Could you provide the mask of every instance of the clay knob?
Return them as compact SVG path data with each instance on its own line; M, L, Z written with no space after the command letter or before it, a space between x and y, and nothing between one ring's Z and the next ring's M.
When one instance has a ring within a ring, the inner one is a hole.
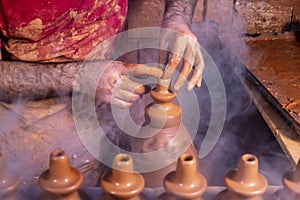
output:
M144 181L143 177L139 174L134 172L133 162L132 157L126 154L119 154L115 156L113 161L112 170L105 173L102 178L100 184L105 194L114 199L139 199L139 195L142 191L144 187Z
M284 189L290 197L293 196L293 199L300 199L300 158L296 167L295 170L289 171L284 174L282 179L284 187ZM292 199L291 197L290 199Z
M249 154L244 154L241 158L238 164L238 167L229 171L225 176L224 181L229 194L223 196L223 198L218 199L260 199L260 196L267 190L268 183L266 179L258 170L258 160L256 156Z
M16 190L20 182L20 180L18 176L14 173L11 172L7 170L5 160L4 162L3 156L0 152L0 199L1 199L10 195Z
M178 159L176 171L174 171L170 173L165 177L164 182L164 187L167 193L171 194L177 197L185 199L193 199L200 198L205 191L207 186L207 182L205 178L201 173L197 172L197 163L196 159L193 155L185 154Z
M83 183L83 176L80 171L70 166L69 159L67 153L63 150L58 149L52 152L50 155L49 169L43 172L40 176L38 181L40 186L47 192L53 195L56 195L57 199L85 199L79 197L77 191Z

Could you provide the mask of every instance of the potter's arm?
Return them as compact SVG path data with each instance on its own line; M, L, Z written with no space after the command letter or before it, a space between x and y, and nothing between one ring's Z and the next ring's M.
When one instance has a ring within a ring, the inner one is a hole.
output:
M130 80L127 75L133 75L146 74L158 77L162 77L162 70L160 69L138 64L127 64L115 61L103 61L79 63L69 63L47 64L8 61L0 61L0 100L9 102L20 99L40 99L48 97L59 96L70 94L73 90L73 86L76 86L78 92L84 92L81 87L91 88L96 87L96 97L97 99L106 103L112 103L120 107L129 107L139 96L145 92L143 85ZM98 77L91 79L91 76L95 75L95 72L100 70L101 72Z
M79 64L74 63L58 64L49 64L29 63L25 62L5 61L0 61L0 100L7 101L12 101L16 100L20 98L31 99L39 99L51 96L63 95L70 94L76 74L79 68Z
M180 71L180 75L177 79L174 86L175 91L179 90L191 72L192 72L192 76L188 81L186 88L188 90L192 90L195 86L200 87L202 79L202 75L204 68L204 63L203 58L197 38L191 30L190 27L194 10L196 4L196 0L166 0L166 5L164 17L162 26L167 29L162 31L160 45L160 49L166 49L170 52L168 53L165 51L160 51L159 59L159 63L166 65L163 78L170 78L176 68L180 65L181 61L183 61L182 67ZM170 29L173 31L165 31Z
M180 23L184 23L189 26L191 25L192 19L193 14L194 10L197 0L166 0L166 4L165 11L164 19L163 23L170 23L175 22Z

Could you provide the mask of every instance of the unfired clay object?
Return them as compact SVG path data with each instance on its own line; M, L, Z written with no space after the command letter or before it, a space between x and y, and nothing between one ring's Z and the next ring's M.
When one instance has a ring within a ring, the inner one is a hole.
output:
M159 154L156 159L168 162L170 164L158 170L154 170L150 172L143 173L146 187L154 188L162 186L163 178L170 172L175 170L176 166L176 162L179 156L185 153L196 155L196 152L191 139L190 135L181 121L181 107L172 101L176 98L176 94L172 92L168 89L170 84L170 79L159 79L157 87L151 90L150 94L154 101L145 107L145 118L146 120L143 126L137 134L138 137L131 137L126 134L125 138L121 138L123 142L126 141L126 145L122 147L126 150L137 153L148 153L163 149L163 153ZM145 163L152 163L154 160L144 160ZM175 150L178 154L173 154ZM154 136L150 134L155 133Z
M83 182L83 176L80 171L70 166L68 155L65 151L59 149L52 152L50 156L49 169L45 171L40 175L39 180L39 185L47 192L39 199L44 200L89 200L88 196L83 193L78 191Z
M173 100L176 98L176 94L172 92L169 91L169 89L170 79L160 79L158 83L156 88L151 91L150 94L154 101L154 103L148 105L145 110L146 116L146 120L150 120L149 122L151 126L159 128L167 128L177 126L181 121L181 109L179 105L175 104Z
M18 199L15 193L16 190L20 182L20 180L18 176L16 174L9 171L8 171L7 167L3 158L3 156L0 152L0 199L11 200L16 200Z
M283 175L282 180L284 188L283 190L280 190L275 193L273 198L275 199L273 200L300 200L300 158L295 169L287 172Z
M190 199L202 199L201 196L205 191L207 187L207 182L204 176L199 172L197 172L197 158L192 155L184 154L178 159L176 171L170 172L165 178L163 183L165 188L166 192L165 194L161 195L159 199L163 200Z
M106 195L101 195L100 200L122 199L131 200L138 200L147 199L141 195L145 183L143 178L139 173L134 173L134 169L132 157L126 154L119 154L115 156L113 163L112 170L106 172L103 176L100 183L102 189Z
M256 156L250 154L246 154L241 157L239 162L238 167L229 171L225 176L224 180L227 190L220 193L217 197L218 200L259 200L264 199L260 196L267 190L268 183L266 179L258 170L258 160Z

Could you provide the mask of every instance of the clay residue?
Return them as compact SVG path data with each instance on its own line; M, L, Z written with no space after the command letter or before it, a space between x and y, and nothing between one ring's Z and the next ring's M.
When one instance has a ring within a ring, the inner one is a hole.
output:
M31 39L35 41L39 40L41 36L42 31L44 28L44 26L42 20L40 18L36 18L31 21L30 21L28 25L24 27L23 26L18 28L16 32L20 32L20 34L18 35L26 36L26 37Z
M92 156L84 147L77 133L75 126L74 121L70 107L71 103L69 98L61 99L54 98L36 101L20 102L11 104L0 102L0 151L6 158L8 167L17 171L21 177L35 177L40 175L49 165L49 156L50 152L57 148L62 148L69 154L71 165L84 171L85 177L85 184L91 186L97 184L99 179L98 170L99 165ZM27 192L25 199L37 199L35 198L27 198Z
M67 108L68 108L68 103L67 98L63 99L63 101L58 101L58 99L48 99L41 101L29 101L23 104L23 109L20 109L20 105L12 104L4 102L0 102L0 106L2 106L18 115L26 124L28 126L33 124L33 123L43 119L45 119Z
M300 120L300 51L300 44L293 40L267 40L265 41L252 41L248 42L249 52L248 56L244 56L243 59L248 68L256 77L259 81L278 102L283 110L289 114L299 128Z
M293 7L292 3L285 1L257 1L237 0L234 7L239 18L234 18L234 24L239 23L239 19L243 19L244 23L244 31L251 34L269 32L280 32L286 24L290 22Z

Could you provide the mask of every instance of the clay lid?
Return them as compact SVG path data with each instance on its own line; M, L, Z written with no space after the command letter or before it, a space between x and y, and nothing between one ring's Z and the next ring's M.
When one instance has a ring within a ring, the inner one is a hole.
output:
M62 150L58 149L58 150L53 151L50 156L49 169L45 171L40 175L39 180L39 185L46 191L54 194L65 195L74 192L79 189L83 182L83 176L80 171L70 166L68 156L64 150Z
M300 158L299 160L295 170L289 171L284 174L282 180L284 187L287 188L293 192L298 195L300 195Z
M187 199L193 199L201 197L201 196L205 191L207 186L207 182L205 178L201 173L197 172L197 164L196 159L193 155L185 154L178 159L176 171L174 171L170 173L165 177L164 182L164 187L167 192L179 197Z
M11 172L7 170L5 162L3 158L3 156L0 152L0 198L1 196L1 195L5 195L10 193L16 190L20 182L20 180L19 178L16 174Z
M133 165L133 161L130 155L124 154L119 154L115 156L113 163L112 170L105 173L102 178L100 184L104 192L112 197L125 199L134 197L140 194L144 187L144 181L143 177L139 174L134 172Z
M256 156L250 154L246 154L242 156L240 160L237 168L231 170L226 174L224 179L226 187L230 191L243 196L259 196L265 192L267 188L268 184L268 183L266 179L258 170L258 160Z

